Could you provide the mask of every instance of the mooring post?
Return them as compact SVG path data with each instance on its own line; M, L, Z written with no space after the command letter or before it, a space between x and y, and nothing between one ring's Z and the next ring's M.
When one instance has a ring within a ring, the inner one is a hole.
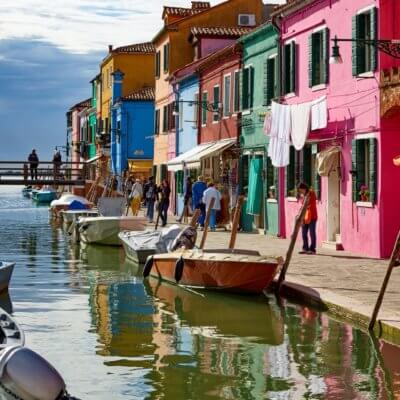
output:
M385 293L391 276L392 272L395 267L400 265L400 231L399 231L393 250L389 263L387 271L380 290L374 309L372 315L369 326L369 330L373 330L380 308L382 304Z

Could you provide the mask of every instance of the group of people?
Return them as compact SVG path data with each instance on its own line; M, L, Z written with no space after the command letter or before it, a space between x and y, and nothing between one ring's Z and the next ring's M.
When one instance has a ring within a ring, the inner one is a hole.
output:
M38 174L39 158L35 148L31 152L28 157L31 180L38 180ZM61 154L59 150L55 150L54 153L52 162L54 167L54 178L60 177L60 170L62 163L62 158ZM24 179L26 180L28 177L28 166L24 163Z
M146 207L146 215L150 223L153 223L155 207L159 213L162 222L162 226L167 226L167 219L170 202L171 189L169 183L166 179L163 180L160 186L157 186L152 175L147 181L143 182L139 179L133 179L130 175L125 182L125 188L127 196L132 212L134 216L138 215L142 202Z

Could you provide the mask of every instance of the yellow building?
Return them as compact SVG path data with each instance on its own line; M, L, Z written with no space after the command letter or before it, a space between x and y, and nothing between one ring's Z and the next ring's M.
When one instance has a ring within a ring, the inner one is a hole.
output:
M155 48L152 43L141 43L115 48L109 45L109 52L100 65L100 74L101 86L98 104L101 113L100 132L107 137L110 133L111 121L112 81L112 72L119 70L124 73L124 80L122 90L122 96L126 96L144 87L154 87L155 71Z
M264 8L262 0L228 0L215 6L211 7L209 2L197 1L191 1L191 8L165 6L162 15L164 25L153 40L156 51L156 64L155 73L156 77L155 92L155 130L154 167L158 182L166 176L167 171L166 164L170 155L174 156L175 135L167 135L175 129L172 103L174 98L171 88L167 79L171 73L194 60L194 49L189 39L192 27L222 27L255 26L261 23L263 19Z

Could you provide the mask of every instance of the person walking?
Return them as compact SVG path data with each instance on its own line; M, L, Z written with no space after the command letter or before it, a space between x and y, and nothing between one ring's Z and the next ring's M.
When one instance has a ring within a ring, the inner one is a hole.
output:
M153 222L154 214L154 206L157 196L157 188L154 182L154 178L151 176L146 184L144 189L145 197L147 208L146 216L147 216L149 222L151 223Z
M143 188L140 179L136 179L135 183L132 186L131 192L129 196L132 213L133 216L137 216L139 212L141 203L141 200L143 196Z
M210 228L211 232L216 230L216 226L217 212L221 210L221 196L220 192L216 189L213 181L208 182L208 188L204 191L203 198L203 202L205 205L207 211L209 209L212 198L214 198L215 199L214 204L211 210L210 211Z
M192 204L195 210L196 209L200 209L201 213L198 222L201 227L204 227L205 217L206 212L205 210L205 206L203 202L203 197L204 193L207 188L207 186L202 175L198 176L197 181L193 184L192 189Z
M38 175L37 171L39 163L39 159L35 149L33 149L31 153L30 153L28 157L28 161L30 164L30 168L31 180L38 179Z
M302 227L302 232L303 246L302 251L298 252L301 254L305 254L316 255L316 228L318 216L317 213L317 199L315 193L306 183L303 182L298 185L297 189L303 199L304 204L305 197L309 194L309 203L305 214L304 221ZM310 237L310 243L309 240L309 235Z
M161 197L160 200L159 205L160 215L162 222L162 227L166 226L167 224L168 208L169 210L170 198L171 190L168 182L165 178L160 186L160 190L159 192Z
M56 179L58 178L60 174L60 170L62 163L62 158L61 153L57 150L55 150L54 153L53 157L54 173L54 179Z
M190 176L188 176L186 182L184 194L184 208L181 215L177 220L180 224L181 223L184 217L189 215L189 208L191 204L192 196L192 180Z

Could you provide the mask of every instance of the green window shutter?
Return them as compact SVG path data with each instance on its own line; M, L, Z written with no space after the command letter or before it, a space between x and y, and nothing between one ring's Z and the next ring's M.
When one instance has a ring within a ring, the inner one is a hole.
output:
M183 194L183 171L180 170L175 173L176 187L177 193L179 194Z
M324 28L322 32L322 47L323 63L322 76L321 83L328 84L329 82L329 37L330 37L328 28Z
M290 92L295 92L296 90L296 55L297 53L296 44L294 41L290 43Z
M311 186L313 182L311 182L311 171L312 165L311 167L312 157L312 146L308 145L306 145L303 149L303 158L301 166L301 180Z
M241 87L242 109L242 110L246 110L249 109L249 68L244 68L242 71Z
M220 88L219 86L215 86L213 89L213 121L218 121L219 119L219 111L220 93Z
M312 185L314 189L317 199L320 199L321 197L321 176L318 174L317 169L315 163L316 159L314 156L311 161L311 162L315 164L310 166L313 168L314 173ZM316 153L318 153L319 149L317 144L315 144L316 148Z
M352 74L353 76L357 76L359 72L358 71L358 49L357 45L355 41L353 41L352 44ZM358 28L358 24L359 20L357 15L352 17L352 39L355 40L357 39ZM354 195L353 197L353 201L357 201L355 200L354 199Z
M267 190L266 193L268 193L269 187L273 185L274 185L274 168L273 166L270 158L267 158L266 163L266 186Z
M357 177L356 175L357 173L357 140L353 139L355 140L352 140L352 196L353 202L356 202L358 199Z
M286 94L290 93L290 73L291 69L290 54L290 43L286 45L285 45L283 50L284 54L283 56L284 58L284 80L283 85L284 85L283 89L283 93Z
M206 92L202 94L202 100L203 106L201 110L202 116L201 121L202 125L206 125L207 123L207 108L208 96Z
M377 151L378 147L376 138L370 138L369 141L369 183L370 201L375 204L377 200L377 182L378 178L377 173Z
M366 144L365 140L357 140L357 174L356 178L357 186L357 198L359 198L358 194L360 190L362 185L366 184L366 178L365 174L366 166L365 164L366 156L365 152Z
M270 60L266 59L264 61L264 69L263 73L264 79L264 88L263 95L264 93L263 100L263 106L268 106L269 104L269 98L268 94L269 84L269 76L268 78L269 70L269 61Z
M311 34L308 39L309 46L308 47L308 69L309 85L310 89L313 85L314 87L314 71L313 64L314 60L313 47L313 34Z
M254 68L252 65L249 69L249 108L251 108L252 110L254 103Z
M377 40L378 38L378 10L375 6L370 12L370 18L371 28L370 26L371 34L371 39L373 40ZM378 52L376 46L370 46L370 53L371 61L370 59L371 70L374 71L377 69L378 59Z

